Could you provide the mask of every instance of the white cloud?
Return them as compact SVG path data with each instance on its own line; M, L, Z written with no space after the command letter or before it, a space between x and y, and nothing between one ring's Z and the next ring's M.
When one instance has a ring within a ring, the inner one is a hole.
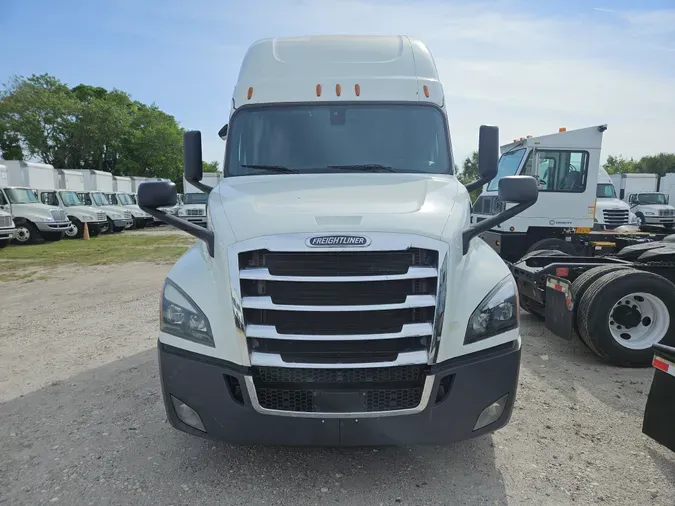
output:
M406 2L395 0L299 0L285 1L249 1L244 8L216 4L207 9L193 10L191 16L204 24L219 23L223 29L223 39L214 43L236 44L240 53L254 40L261 37L332 33L403 33L425 40L434 55L447 97L455 153L458 163L476 147L478 126L482 123L499 124L504 142L519 136L549 133L564 125L569 129L608 123L602 155L617 153L637 157L655 152L675 150L673 135L675 131L675 58L671 50L675 45L675 10L632 12L606 16L593 16L592 11L608 11L612 9L592 8L548 17L528 10L514 2L453 2L437 0ZM218 140L209 138L205 143L205 155L210 159L221 159L223 146ZM229 65L228 73L236 80L238 61L210 61L210 65ZM222 102L230 97L208 97Z

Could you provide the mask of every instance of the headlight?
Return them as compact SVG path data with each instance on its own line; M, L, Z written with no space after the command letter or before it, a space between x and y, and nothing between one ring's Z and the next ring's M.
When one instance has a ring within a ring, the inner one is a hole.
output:
M90 221L90 217L85 215L81 215L83 216L80 216L80 221L85 222Z
M654 212L649 211L645 211L644 214L650 216L655 216L656 213Z
M54 220L54 218L50 216L35 216L31 218L31 220L37 222L53 222Z
M160 331L204 345L215 347L213 338L208 319L192 300L179 288L172 282L167 279L165 283L162 298L160 321Z
M123 216L119 214L115 213L111 213L112 220L113 219L122 219Z
M187 214L185 210L179 210L177 214L179 215L177 216L186 216L186 214Z
M518 309L517 290L513 277L509 276L500 281L497 285L483 300L472 314L468 322L464 344L470 344L502 333L518 327Z

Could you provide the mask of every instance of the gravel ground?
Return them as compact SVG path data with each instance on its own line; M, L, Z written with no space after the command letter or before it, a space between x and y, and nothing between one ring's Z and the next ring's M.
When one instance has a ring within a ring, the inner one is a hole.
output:
M566 342L552 336L528 315L523 314L524 351L519 394L511 424L495 434L446 447L355 449L318 449L271 447L239 447L205 441L179 433L167 424L160 396L155 352L158 294L169 265L131 264L90 269L61 268L46 281L0 283L0 474L0 504L157 504L286 505L319 504L497 505L550 504L675 505L675 456L641 434L641 418L653 371L620 369L601 365L576 341Z

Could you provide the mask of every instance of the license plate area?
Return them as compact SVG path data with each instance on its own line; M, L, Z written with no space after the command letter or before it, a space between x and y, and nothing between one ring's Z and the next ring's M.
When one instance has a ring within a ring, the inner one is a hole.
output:
M352 412L363 412L366 392L356 391L322 391L313 392L313 398L314 408L316 412L334 413L339 412L347 413Z

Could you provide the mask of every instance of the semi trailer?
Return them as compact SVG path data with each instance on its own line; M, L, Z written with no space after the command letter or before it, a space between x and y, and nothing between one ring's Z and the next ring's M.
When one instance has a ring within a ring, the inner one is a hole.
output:
M205 228L159 210L176 204L176 186L168 182L146 182L138 187L138 204L150 214L201 239L170 269L162 290L158 340L160 380L168 419L175 428L197 436L238 442L304 445L365 445L451 442L493 432L508 423L516 395L521 348L517 289L508 267L478 234L526 210L538 199L537 185L533 177L501 176L496 192L502 202L514 204L481 223L470 224L470 191L492 180L497 172L498 128L482 126L479 133L479 179L464 187L454 175L446 102L433 59L423 42L403 36L320 36L261 40L252 45L244 57L233 97L228 125L220 133L226 139L223 178L214 188L203 180L200 132L187 132L184 137L185 181L203 193L207 206Z

